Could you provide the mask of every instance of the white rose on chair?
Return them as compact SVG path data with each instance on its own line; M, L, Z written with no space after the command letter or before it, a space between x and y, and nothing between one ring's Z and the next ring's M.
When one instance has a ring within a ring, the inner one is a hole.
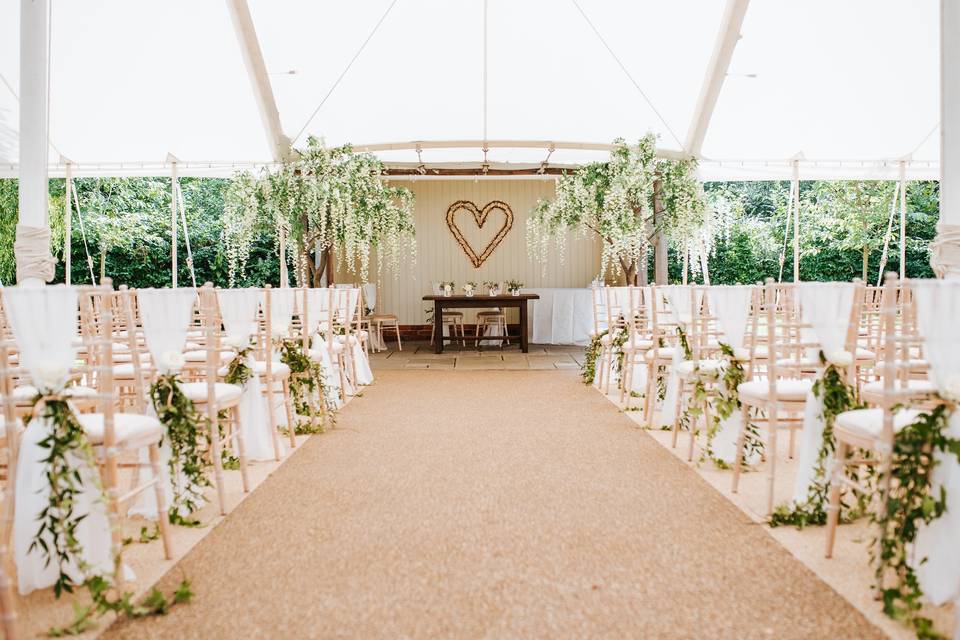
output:
M55 391L60 389L65 385L69 372L68 368L56 363L46 362L41 362L37 368L37 376L39 379L34 381L37 387L42 391Z
M222 341L224 345L234 350L241 351L249 346L249 340L248 336L240 335L226 335Z
M848 351L844 350L836 350L824 354L828 363L837 367L843 368L848 367L853 364L854 359L852 354Z
M272 326L272 337L276 339L287 338L290 330L288 325L282 324L276 324Z
M947 377L942 386L939 392L944 399L955 402L960 402L960 375L954 374Z
M159 363L158 363L162 373L175 373L182 369L186 362L184 355L177 351L170 350L165 352L161 355Z

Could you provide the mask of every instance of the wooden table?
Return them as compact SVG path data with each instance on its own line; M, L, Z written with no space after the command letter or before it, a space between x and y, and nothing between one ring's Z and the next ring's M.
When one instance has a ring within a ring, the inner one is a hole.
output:
M476 294L472 296L460 295L432 295L424 296L422 300L434 302L434 319L435 353L439 354L443 352L444 345L442 316L444 308L504 308L515 307L519 309L520 323L520 336L512 336L508 334L506 338L519 338L521 352L528 353L528 301L539 299L539 294L521 294L517 296L508 294L495 296ZM490 336L465 336L464 340L492 340Z

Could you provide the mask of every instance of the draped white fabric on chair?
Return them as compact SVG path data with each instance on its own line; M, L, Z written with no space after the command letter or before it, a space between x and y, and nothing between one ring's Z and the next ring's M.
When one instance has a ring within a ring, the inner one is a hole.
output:
M960 600L960 465L955 457L949 454L937 453L932 479L934 492L945 487L947 503L946 512L928 526L920 525L912 557L915 571L925 595L936 605L953 600ZM919 330L925 342L925 353L930 365L932 379L942 393L960 387L960 331L956 320L960 317L960 282L949 280L932 280L911 282L915 297ZM960 410L955 410L951 416L947 433L951 438L960 438Z
M707 298L712 313L716 318L722 334L722 342L733 349L735 353L742 348L750 311L751 298L754 290L754 286L744 285L714 286L707 289ZM736 457L736 441L743 418L741 411L734 411L729 417L721 421L712 443L713 453L716 458L728 464L734 464ZM759 457L759 452L755 452L753 457ZM751 464L755 461L750 459L747 464Z
M54 394L63 390L76 355L78 297L76 289L63 286L50 286L36 289L4 288L5 309L20 353L20 361L30 374L33 384L43 393ZM37 417L32 420L22 436L17 465L13 541L20 594L52 586L59 576L56 560L47 565L42 549L29 550L38 529L38 516L48 505L50 487L43 462L49 451L39 445L53 430L52 421ZM113 569L110 527L99 487L99 472L80 456L69 455L70 466L81 470L83 489L74 499L73 509L76 516L87 514L77 527L76 536L82 551L82 560L97 574L110 574ZM84 577L78 566L66 567L67 572L75 582L82 582ZM48 532L45 537L49 544L51 540Z
M349 348L349 357L353 360L356 376L356 385L370 385L373 381L373 376L368 357L358 339L345 347ZM360 289L355 287L343 287L338 298L337 317L344 324L354 321L360 296Z
M321 335L316 335L317 331L325 331L329 332L331 315L330 306L330 290L325 288L309 288L307 292L307 313L310 325L308 329L311 336L311 349L314 353L310 357L318 358L323 371L325 388L333 391L327 394L327 400L335 406L330 408L337 408L339 401L340 380L331 358L328 343Z
M679 326L684 327L690 323L693 311L691 304L690 285L669 285L656 288L658 292L663 294L667 299L670 318ZM669 369L666 392L660 414L660 426L672 426L676 417L677 405L677 396L679 392L679 378L675 370L676 366L686 358L679 343L674 351L672 364ZM696 291L698 307L702 297L702 292Z
M288 337L291 326L296 300L296 293L292 288L269 288L270 302L270 314L271 326L274 336ZM268 402L274 403L274 412L278 426L287 426L287 418L282 394L275 389L268 395ZM274 361L280 361L280 353L279 349L273 349L272 356ZM271 339L273 335L266 338Z
M245 365L251 369L251 375L243 387L243 392L238 409L240 424L243 431L247 458L254 461L273 460L275 456L260 376L256 372L256 362L252 351L246 356ZM218 302L224 327L229 342L246 346L257 329L257 315L261 293L259 289L229 289L217 291Z
M191 288L172 289L141 289L136 292L145 342L158 373L162 375L178 372L183 365L182 355L193 316L193 309L197 296L196 291ZM141 493L128 513L151 519L158 518L154 492L147 491ZM169 442L164 438L160 450L162 468L167 470L171 452ZM172 504L174 497L170 477L165 477L164 489L168 504ZM141 452L142 473L146 479L152 478L152 471L146 463L146 452ZM157 416L153 406L148 402L147 414Z
M825 355L842 351L845 345L856 287L855 283L833 282L798 283L797 289L802 321L811 325L816 339ZM806 398L805 413L800 442L797 473L794 486L794 503L804 503L809 494L811 484L817 480L816 473L817 462L822 443L824 426L823 403L811 390ZM825 467L830 469L830 460Z

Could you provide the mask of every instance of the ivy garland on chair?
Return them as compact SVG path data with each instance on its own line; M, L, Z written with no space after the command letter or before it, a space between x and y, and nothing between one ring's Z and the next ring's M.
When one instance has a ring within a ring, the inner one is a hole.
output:
M884 613L894 619L904 621L911 625L919 638L944 638L934 629L932 620L919 614L923 592L908 560L921 524L929 524L941 516L946 510L946 492L944 487L935 492L932 482L937 453L951 453L960 461L960 440L946 435L951 414L956 409L953 403L938 404L931 412L921 413L914 421L895 434L890 467L885 478L881 478L890 488L882 510L871 517L880 526L879 541L879 558L873 557L877 563L876 578L881 587ZM895 584L887 587L885 583L888 577L895 577ZM876 556L878 544L873 544L870 551Z
M769 523L771 527L789 525L801 528L810 525L825 525L827 521L827 511L829 484L829 463L836 449L836 442L833 429L836 418L840 413L865 407L857 399L855 390L846 379L845 369L853 364L850 353L836 354L829 360L821 350L819 356L821 364L824 368L822 374L813 384L813 394L822 401L824 426L821 443L814 469L814 477L805 500L801 503L780 504L770 516ZM864 514L866 496L858 496L857 506L840 503L840 522L850 522ZM851 473L856 471L848 468Z
M729 345L719 341L719 349L725 361L718 375L717 393L712 404L713 412L712 424L708 426L706 446L701 455L700 463L709 459L718 469L729 469L730 465L713 454L713 441L723 421L728 419L743 408L739 400L738 387L745 381L746 375L743 366L743 361ZM741 455L741 463L745 465L753 456L763 451L764 444L755 424L751 419L745 425L745 449Z
M335 418L326 408L333 405L326 385L324 372L321 363L315 361L303 350L301 340L294 338L284 338L279 340L280 360L290 368L290 392L296 415L306 420L299 420L295 426L295 435L323 433L327 425L333 426Z
M60 598L63 593L73 593L77 586L86 587L91 599L88 605L74 604L74 619L66 626L48 628L47 635L51 637L80 634L92 628L95 619L109 612L133 618L167 614L172 605L189 602L193 596L188 579L184 579L169 598L155 587L140 604L134 604L132 591L115 595L114 585L108 577L95 574L84 560L77 535L77 527L87 514L76 515L73 510L76 499L84 489L82 472L73 465L70 458L78 458L94 471L90 476L98 491L103 495L93 450L81 425L64 395L38 395L33 399L31 412L24 420L28 424L34 415L49 420L52 427L48 435L38 442L38 446L49 451L43 461L47 466L46 475L50 487L49 502L39 516L40 525L27 552L42 551L48 563L55 562L59 572L54 587L55 598ZM82 583L76 583L67 572L69 566L75 566L83 577Z
M584 360L580 369L582 382L587 385L593 384L596 378L596 362L599 357L602 350L602 339L609 333L606 329L595 335L592 335L590 341L585 348L584 355Z
M173 493L173 499L169 508L170 523L186 526L199 526L201 521L187 517L200 508L204 488L212 485L205 472L209 465L200 445L208 440L207 421L196 409L193 402L185 395L180 387L177 373L169 373L158 377L150 389L150 396L158 418L163 425L172 453L168 463Z

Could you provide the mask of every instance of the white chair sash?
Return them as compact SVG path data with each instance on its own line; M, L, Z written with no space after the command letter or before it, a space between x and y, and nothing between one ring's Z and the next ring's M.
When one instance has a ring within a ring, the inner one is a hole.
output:
M245 365L251 369L252 374L244 386L238 410L241 429L243 430L246 454L249 459L254 461L271 460L275 457L271 432L260 377L255 371L256 362L252 351L246 355ZM261 293L260 289L230 289L216 291L224 328L228 336L247 342L257 329L257 314Z
M937 463L932 476L933 492L945 487L947 504L946 512L928 525L920 524L911 561L923 591L933 604L939 605L952 600L960 600L960 465L953 455L936 453ZM960 315L960 282L953 280L931 280L911 282L915 297L919 330L925 342L925 353L931 368L932 379L941 391L956 386L960 378L960 332L957 327L957 319ZM960 410L955 410L951 416L947 434L953 438L960 438Z
M842 350L848 331L854 296L857 285L853 283L836 282L812 283L798 283L797 290L803 323L811 324L815 338L826 354ZM798 458L798 466L794 484L794 503L803 504L809 496L811 485L818 480L816 470L824 431L823 401L811 391L807 394ZM832 461L827 459L825 469L831 468Z
M21 363L29 372L36 387L54 393L63 389L76 354L78 298L76 289L62 285L31 289L18 287L4 289L5 309L20 353ZM38 528L38 516L48 505L50 489L43 461L49 452L38 444L52 432L52 421L38 417L32 420L22 436L17 464L13 540L19 592L25 595L36 589L46 588L55 584L59 575L56 560L47 565L42 551L38 548L29 550ZM110 528L99 486L98 471L83 458L71 455L69 461L71 466L80 470L83 489L74 499L73 510L76 516L87 514L77 527L76 536L82 551L82 560L95 573L105 575L113 571ZM85 577L76 565L65 569L74 582L82 582ZM47 532L45 537L52 550L52 540Z
M136 292L141 318L145 342L157 370L161 374L176 372L183 365L175 359L182 354L191 322L193 308L197 295L193 288L179 288L177 289L141 289Z

